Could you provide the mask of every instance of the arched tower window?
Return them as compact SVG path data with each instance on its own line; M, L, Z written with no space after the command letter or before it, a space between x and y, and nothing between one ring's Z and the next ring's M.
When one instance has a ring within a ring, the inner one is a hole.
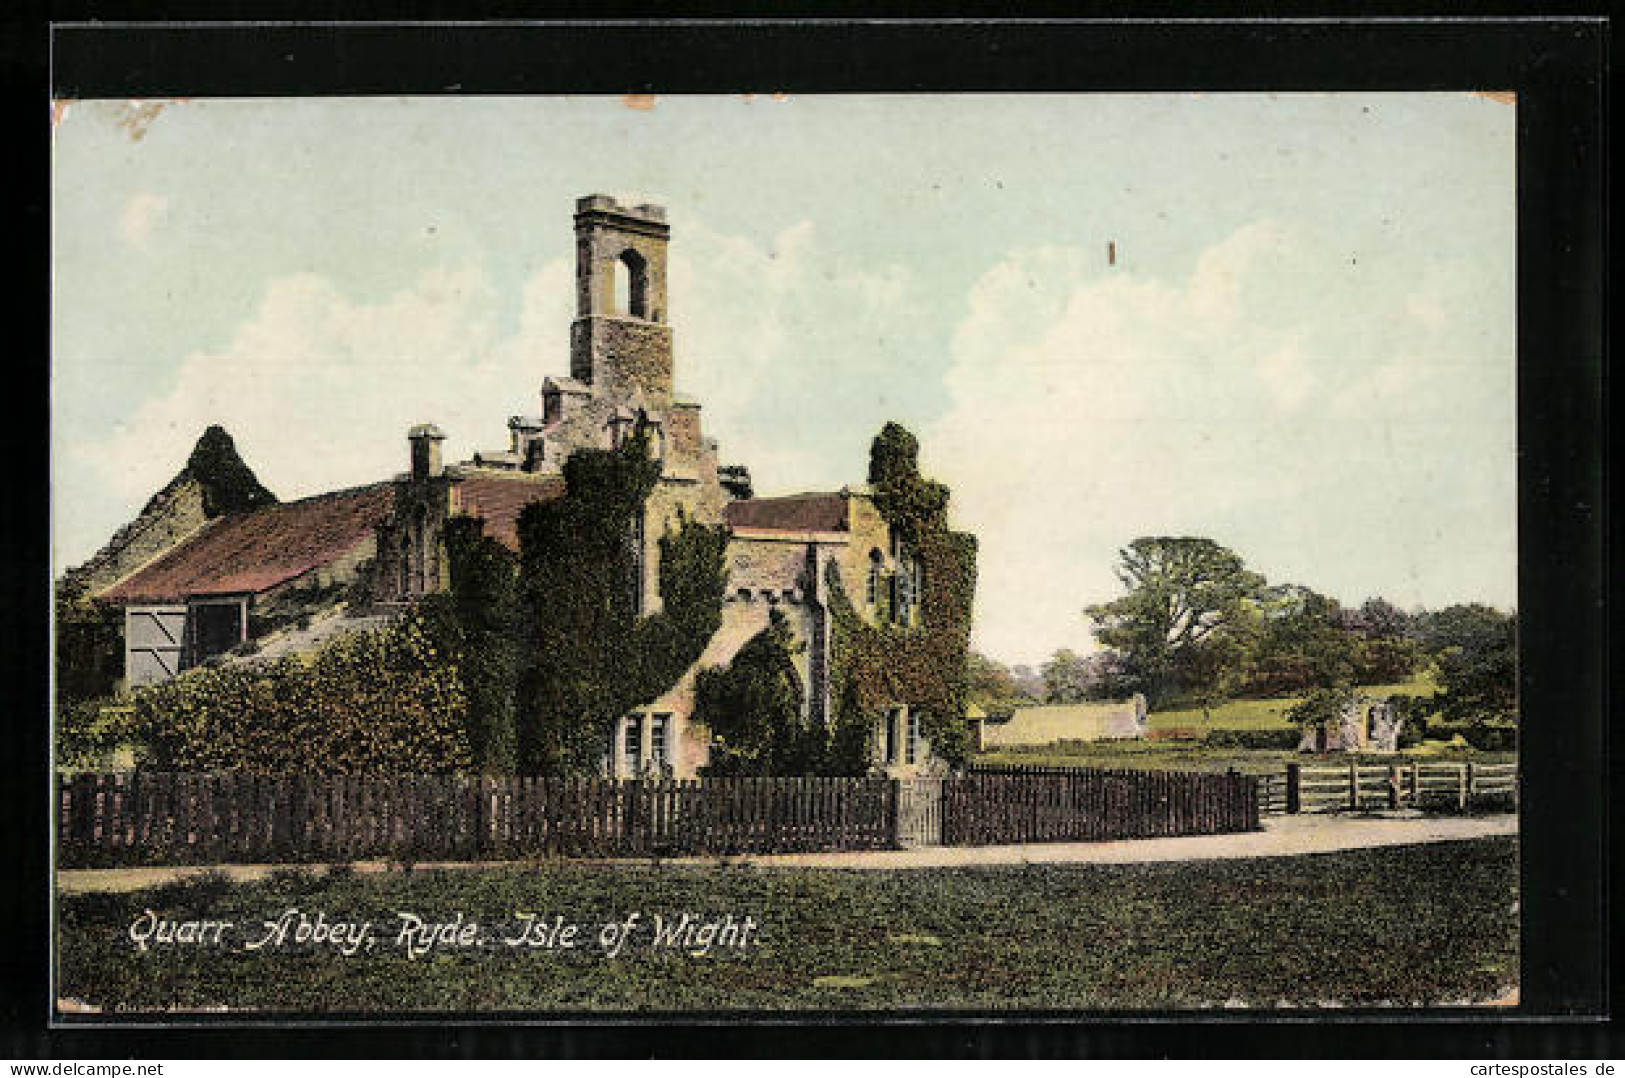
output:
M870 551L866 588L866 597L867 603L871 609L878 608L884 592L884 574L883 557L878 549Z
M648 274L646 261L635 249L627 248L616 261L614 268L614 300L616 312L640 319L650 319L649 302Z

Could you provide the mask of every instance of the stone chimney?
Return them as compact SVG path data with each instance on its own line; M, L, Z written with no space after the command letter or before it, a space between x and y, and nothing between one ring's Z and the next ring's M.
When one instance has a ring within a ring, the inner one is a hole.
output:
M410 429L408 435L410 446L411 478L415 483L443 475L441 444L445 437L442 431L434 424L419 424Z

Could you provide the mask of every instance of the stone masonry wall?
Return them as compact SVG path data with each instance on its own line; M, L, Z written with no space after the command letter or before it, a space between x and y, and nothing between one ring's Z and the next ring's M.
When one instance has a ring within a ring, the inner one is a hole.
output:
M672 328L668 325L623 318L594 316L576 320L571 327L572 377L593 384L595 394L608 395L631 406L641 405L651 410L664 411L671 406L673 389Z
M65 575L66 582L93 595L105 590L170 549L206 524L203 489L200 483L183 473L152 498L135 519L124 526L88 561Z

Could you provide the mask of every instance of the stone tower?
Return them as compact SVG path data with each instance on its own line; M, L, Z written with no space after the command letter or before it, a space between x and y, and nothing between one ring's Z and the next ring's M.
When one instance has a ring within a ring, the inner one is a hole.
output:
M571 328L571 377L592 387L593 394L664 412L673 402L672 332L667 321L667 249L670 234L663 207L645 204L624 206L610 196L597 194L578 199L575 216L577 259L577 316Z

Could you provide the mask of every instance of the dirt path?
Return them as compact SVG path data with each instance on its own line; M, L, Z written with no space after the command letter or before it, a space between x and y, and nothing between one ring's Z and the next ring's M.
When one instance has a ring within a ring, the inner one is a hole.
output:
M1470 818L1387 818L1304 815L1266 818L1261 832L1088 843L1053 843L973 847L923 847L908 850L756 856L737 860L763 866L885 869L1017 865L1043 863L1084 863L1113 864L1289 856L1359 848L1439 842L1518 834L1515 814Z
M665 863L704 866L749 864L754 866L860 869L903 869L945 867L1007 866L1041 863L1113 864L1290 856L1359 848L1452 841L1517 834L1517 816L1388 818L1305 815L1266 818L1263 831L1239 834L1146 839L1096 843L1056 843L969 847L929 847L901 850L668 859ZM62 893L125 892L159 885L209 871L208 867L152 867L143 868L63 870L57 874L58 888ZM262 879L283 865L224 865L215 867L240 882ZM531 862L439 862L417 864L418 869L477 869L483 867L523 867ZM391 871L389 863L356 862L355 871L369 873ZM641 860L582 862L608 866L649 863Z

